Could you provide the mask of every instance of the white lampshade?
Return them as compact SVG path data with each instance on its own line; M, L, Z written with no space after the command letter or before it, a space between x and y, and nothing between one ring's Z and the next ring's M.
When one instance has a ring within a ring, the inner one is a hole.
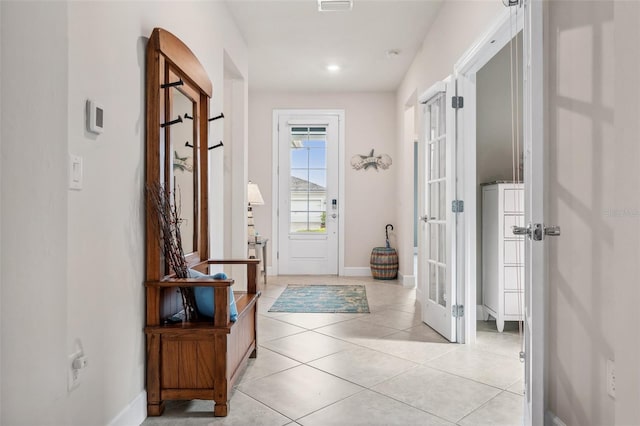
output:
M249 181L248 186L248 203L251 205L264 205L264 200L259 189L258 185Z

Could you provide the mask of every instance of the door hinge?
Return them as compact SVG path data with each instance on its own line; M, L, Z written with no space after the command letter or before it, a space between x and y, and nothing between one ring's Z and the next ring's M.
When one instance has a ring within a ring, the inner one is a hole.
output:
M452 99L452 108L456 109L460 109L464 107L464 98L461 96L453 96Z
M455 318L460 318L464 316L464 305L453 305L452 308L452 316Z
M276 254L276 259L279 260L279 250Z
M464 201L462 200L453 200L452 203L452 212L455 213L460 213L464 212Z

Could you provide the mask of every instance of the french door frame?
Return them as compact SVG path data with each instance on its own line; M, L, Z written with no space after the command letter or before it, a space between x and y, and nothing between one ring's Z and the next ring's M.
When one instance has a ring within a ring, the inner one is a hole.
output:
M280 203L279 192L279 152L280 148L279 139L279 116L298 116L305 117L314 116L318 117L327 116L337 116L339 124L338 129L338 138L339 142L338 155L338 275L344 276L344 239L345 185L344 181L345 167L345 111L341 109L274 109L272 119L272 233L271 238L272 248L272 265L270 274L279 275L279 256L278 249L280 241L279 234L279 207Z

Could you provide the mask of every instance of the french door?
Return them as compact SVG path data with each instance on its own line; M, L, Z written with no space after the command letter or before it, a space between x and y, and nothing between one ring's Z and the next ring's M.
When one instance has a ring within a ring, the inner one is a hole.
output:
M421 100L424 104L423 117L423 135L418 152L418 168L419 214L418 271L419 290L421 300L423 321L450 341L456 341L456 320L454 316L456 296L455 275L455 218L452 210L455 191L455 118L451 105L454 89L452 80L449 78L428 90Z
M339 244L339 170L340 120L337 114L304 115L292 114L281 114L278 118L278 249L277 257L279 274L327 275L338 274Z

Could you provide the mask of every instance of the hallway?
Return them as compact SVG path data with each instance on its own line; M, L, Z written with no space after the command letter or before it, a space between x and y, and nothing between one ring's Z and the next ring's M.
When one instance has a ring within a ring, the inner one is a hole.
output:
M363 277L269 277L269 284L260 301L258 358L250 361L233 394L229 417L212 418L210 401L169 402L163 417L146 419L144 426L177 424L200 425L428 425L515 425L522 424L522 383L523 367L518 360L519 347L517 329L507 327L502 334L495 332L495 323L479 321L476 346L450 344L420 320L420 307L415 301L415 290L403 288L394 281L386 282ZM269 313L269 308L289 283L304 284L365 284L371 314L309 314Z

